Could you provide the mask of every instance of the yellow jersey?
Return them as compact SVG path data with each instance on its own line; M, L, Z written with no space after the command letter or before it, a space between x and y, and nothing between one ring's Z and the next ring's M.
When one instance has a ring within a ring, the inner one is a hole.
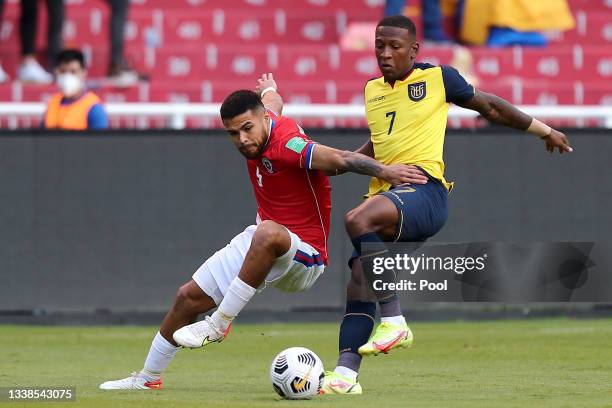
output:
M402 80L396 81L392 86L382 77L368 81L364 89L366 116L376 159L385 164L395 164L400 163L419 166L433 177L441 181L448 190L452 189L453 184L445 180L444 175L443 149L449 104L466 102L474 96L474 89L454 68L447 66L435 66L424 63L415 63L411 72ZM387 190L391 187L389 183L374 177L370 181L368 197Z

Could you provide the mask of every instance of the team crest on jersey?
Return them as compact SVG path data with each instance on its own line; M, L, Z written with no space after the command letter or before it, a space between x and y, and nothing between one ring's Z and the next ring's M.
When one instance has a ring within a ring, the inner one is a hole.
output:
M424 82L413 83L408 85L408 95L411 101L417 102L423 99L426 95L426 82L422 81Z
M268 158L264 157L262 159L262 163L268 173L274 173L274 170L271 162Z

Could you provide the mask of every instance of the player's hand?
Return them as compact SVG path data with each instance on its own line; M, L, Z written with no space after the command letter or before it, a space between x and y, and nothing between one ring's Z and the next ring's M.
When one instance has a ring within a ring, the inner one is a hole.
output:
M275 90L278 90L278 87L273 77L273 73L266 73L268 74L263 74L257 81L257 85L255 90L261 97L261 93L266 89L270 87L271 87Z
M543 138L546 143L546 150L551 153L554 153L555 148L558 148L560 154L563 154L565 152L572 152L573 150L570 146L567 137L562 133L554 129L552 129L551 133L547 136Z
M378 177L388 182L394 186L412 184L427 184L428 178L422 170L413 165L397 164L385 166L383 173Z

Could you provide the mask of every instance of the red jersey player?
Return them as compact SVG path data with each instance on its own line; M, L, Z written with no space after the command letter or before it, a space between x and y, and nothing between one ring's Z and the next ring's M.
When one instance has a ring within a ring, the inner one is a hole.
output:
M194 348L221 341L227 336L233 320L262 285L272 286L287 292L303 291L311 287L324 270L327 260L327 241L329 233L331 205L331 189L327 173L352 172L379 177L395 185L413 182L415 175L412 169L402 165L386 166L365 155L347 151L342 151L314 143L293 120L274 114L282 109L282 101L273 87L261 90L262 96L252 91L236 91L227 97L221 107L221 117L233 143L246 158L249 173L258 205L257 222L233 238L228 245L215 253L193 274L192 279L179 289L175 300L154 339L142 370L126 378L101 384L101 389L153 389L162 387L161 375L180 346ZM199 315L216 307L216 311L202 321L194 323ZM274 85L271 75L262 77Z

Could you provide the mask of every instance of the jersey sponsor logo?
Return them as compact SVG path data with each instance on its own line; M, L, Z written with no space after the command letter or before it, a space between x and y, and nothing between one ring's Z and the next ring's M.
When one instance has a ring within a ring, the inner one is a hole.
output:
M274 171L271 161L268 158L264 157L262 159L262 163L267 172L271 174L275 172Z
M385 96L383 95L379 96L377 96L372 98L367 101L368 104L383 101L385 98Z
M301 153L304 148L308 143L307 141L300 137L294 137L288 141L286 145L287 148L299 154Z
M426 95L426 82L422 81L424 82L413 83L408 85L408 95L411 101L417 102L423 99Z

